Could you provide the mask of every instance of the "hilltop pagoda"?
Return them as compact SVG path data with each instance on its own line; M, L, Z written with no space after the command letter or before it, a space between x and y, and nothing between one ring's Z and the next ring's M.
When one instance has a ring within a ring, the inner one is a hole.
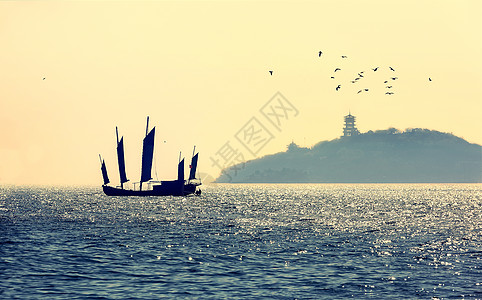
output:
M343 130L343 136L341 137L345 137L357 135L360 133L356 127L355 122L356 117L350 114L352 113L350 113L344 117L344 122L345 122Z

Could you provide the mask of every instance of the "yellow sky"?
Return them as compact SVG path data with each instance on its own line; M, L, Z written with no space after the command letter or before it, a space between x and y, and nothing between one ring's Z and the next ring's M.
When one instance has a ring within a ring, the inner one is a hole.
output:
M331 140L341 135L343 117L349 110L356 116L360 131L395 128L420 127L452 133L474 143L482 144L482 20L482 2L478 0L428 1L367 1L147 1L60 2L54 1L0 1L0 184L101 184L99 153L105 158L112 183L118 183L115 146L115 125L125 138L127 175L133 181L139 181L141 148L147 114L156 128L155 165L159 179L174 179L179 151L189 158L194 144L200 152L200 171L216 177L220 171L212 162L227 143L247 160L281 151L293 140L301 146L311 146L321 140ZM239 139L252 117L269 132L269 138L252 155ZM262 113L261 109L279 91L293 107L276 127ZM399 77L393 84L394 95L387 95L383 81L392 76ZM366 76L355 84L350 83L362 70ZM361 88L368 88L370 92L356 93Z

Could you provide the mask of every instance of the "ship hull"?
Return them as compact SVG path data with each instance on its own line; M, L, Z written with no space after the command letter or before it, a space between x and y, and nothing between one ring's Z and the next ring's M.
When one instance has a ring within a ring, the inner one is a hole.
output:
M200 190L196 190L197 185L193 184L182 184L176 181L170 181L164 182L164 181L159 185L154 185L152 189L148 190L131 190L118 188L105 185L102 186L104 193L108 196L184 196L192 194L198 194Z

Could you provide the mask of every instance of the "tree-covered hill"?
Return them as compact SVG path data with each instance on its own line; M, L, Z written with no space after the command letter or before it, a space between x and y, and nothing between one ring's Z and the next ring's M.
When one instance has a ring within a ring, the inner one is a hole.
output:
M464 140L451 134L425 129L408 129L403 132L393 128L385 130L373 131L349 137L343 137L330 141L319 142L310 149L299 147L293 143L289 145L286 151L256 159L224 170L216 182L252 183L406 183L482 182L482 146L475 144L471 144Z

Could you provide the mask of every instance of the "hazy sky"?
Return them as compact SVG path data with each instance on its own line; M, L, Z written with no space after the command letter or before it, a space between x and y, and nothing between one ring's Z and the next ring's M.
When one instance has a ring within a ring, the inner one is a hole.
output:
M75 2L45 1L1 1L0 9L0 184L102 184L98 153L105 158L112 183L118 183L115 146L115 125L124 137L128 179L139 181L141 148L148 114L151 126L156 126L155 165L159 179L174 179L179 151L189 159L194 144L200 152L199 171L217 177L220 165L242 158L246 160L284 150L291 141L308 147L322 140L331 140L342 135L343 116L350 112L356 116L359 130L363 132L394 127L401 129L419 127L453 133L473 143L482 144L482 0L426 1L347 0L343 1L129 1ZM388 90L383 82L391 77L399 78L388 82L394 87ZM364 78L351 83L362 70ZM394 95L385 95L391 89Z

